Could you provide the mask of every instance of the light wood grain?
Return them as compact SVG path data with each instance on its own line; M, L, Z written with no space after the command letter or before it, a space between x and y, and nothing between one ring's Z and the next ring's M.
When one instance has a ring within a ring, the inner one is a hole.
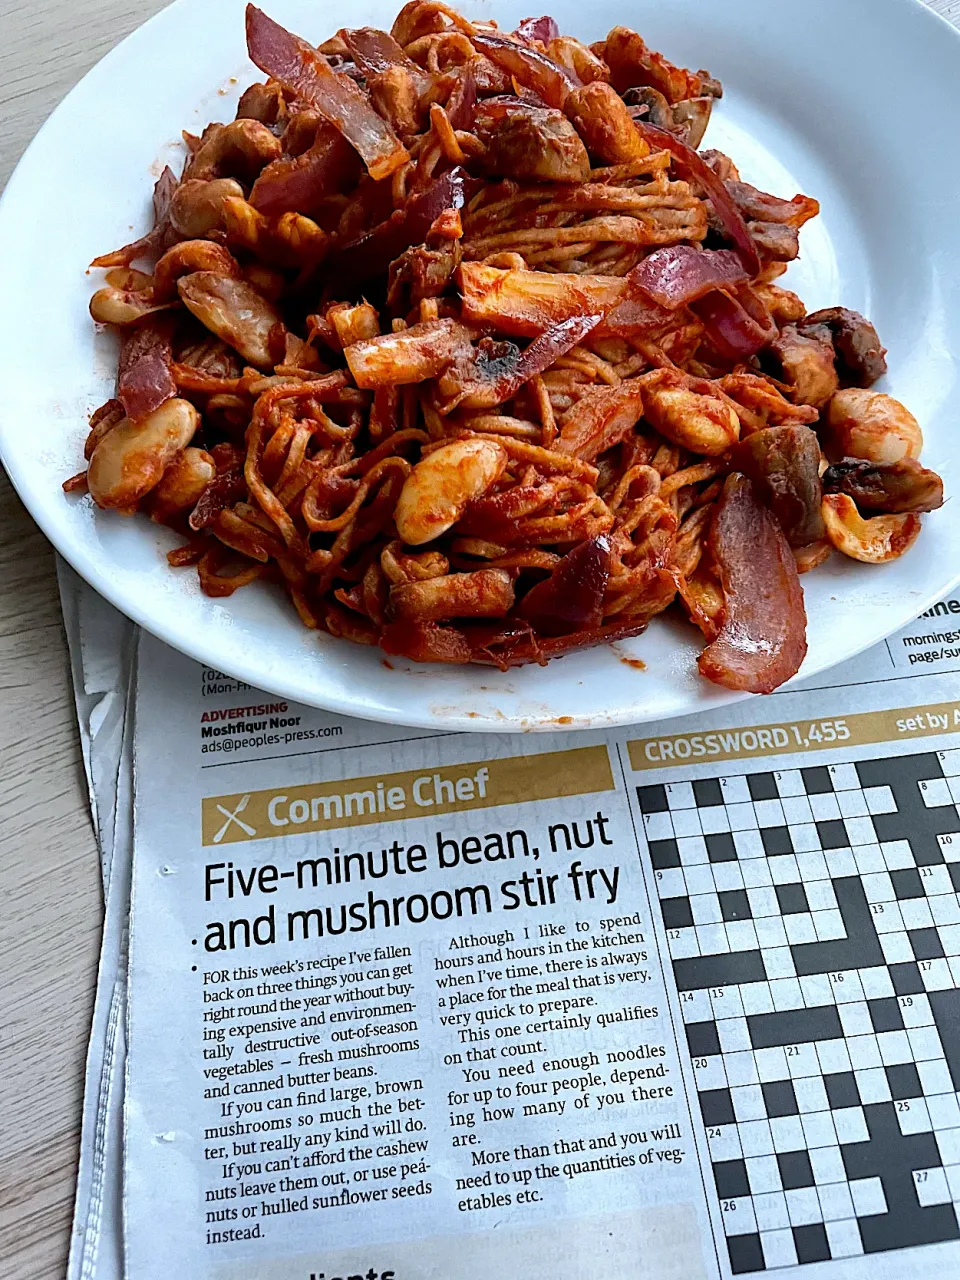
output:
M97 861L86 803L51 548L28 517L0 471L0 802L0 1242L0 1276L8 1280L53 1280L63 1275L69 1239L85 1048L93 997L101 907ZM31 137L59 100L110 47L163 6L154 0L39 0L6 8L0 54L0 188ZM960 0L931 0L931 7L960 25Z

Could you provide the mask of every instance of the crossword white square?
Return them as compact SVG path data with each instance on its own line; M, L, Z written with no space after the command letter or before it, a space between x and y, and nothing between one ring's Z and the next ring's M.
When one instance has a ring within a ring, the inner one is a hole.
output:
M938 835L937 839L947 862L960 860L960 841L952 834ZM954 800L957 801L960 796L960 779L951 779L950 784Z
M757 933L758 945L764 951L766 972L770 975L770 970L765 960L769 950L777 948L782 949L786 948L787 942L785 926L782 917L762 917L754 921Z
M697 940L702 955L726 954L729 950L726 938L725 926L722 924L696 925Z
M721 1205L721 1213L725 1230L729 1234L742 1234L756 1230L756 1220L751 1197L743 1197L732 1201L723 1201Z
M810 795L810 804L814 820L819 821L835 820L841 817L839 804L837 798L832 792Z
M755 829L742 830L732 828L734 844L740 859L757 858L765 858L765 852L759 831Z
M806 791L802 776L799 770L782 770L777 777L777 788L781 797L796 796L805 797Z
M819 836L816 826L811 823L799 823L791 826L791 841L795 851L812 851L821 849Z
M795 856L791 854L779 856L771 859L771 870L774 884L793 884L799 882L799 870Z
M865 998L870 999L884 998L893 996L894 991L888 968L884 966L876 966L860 970L861 984Z
M948 959L942 958L924 962L921 966L921 977L926 991L935 991L953 988L954 984ZM914 997L915 1001L919 997Z
M704 1059L697 1059L698 1062L703 1061L707 1065L695 1067L695 1073L696 1087L699 1092L723 1088L732 1083L729 1060L725 1061L722 1055L714 1054Z
M691 782L676 782L670 784L666 787L667 801L671 810L695 807L696 802Z
M879 843L858 843L854 849L854 857L858 873L865 878L870 874L882 872L886 867L885 859Z
M957 985L960 986L960 957L948 955L948 964L951 973Z
M856 875L857 873L856 861L852 850L846 848L825 850L824 855L827 864L829 875L834 879Z
M918 1170L914 1172L914 1182L919 1202L923 1206L948 1203L951 1199L951 1193L944 1170L940 1166L926 1170Z
M915 861L908 840L903 840L881 842L885 866L890 870L908 869L915 866Z
M954 894L933 897L930 902L931 910L934 920L938 926L960 924L960 899ZM960 852L960 841L957 841L957 848Z
M817 1057L823 1074L833 1074L850 1070L851 1066L846 1039L835 1039L817 1042L816 1047Z
M912 1052L907 1032L903 1030L896 1030L877 1034L877 1040L882 1060L885 1065L894 1065L909 1062L912 1058Z
M760 1231L768 1231L789 1226L789 1220L785 1194L781 1191L776 1191L753 1196L753 1205L757 1226Z
M874 1068L858 1069L855 1073L859 1095L864 1105L885 1102L889 1102L891 1098L891 1092L885 1071L881 1068Z
M947 1179L953 1196L960 1199L960 1166L957 1162L960 1155L956 1132L948 1132L943 1134L937 1133L937 1142L946 1170Z
M785 1079L788 1075L786 1057L784 1049L780 1046L755 1050L753 1054L761 1081L768 1082Z
M899 933L906 940L909 951L909 958L912 959L912 950L906 937L899 902L890 902L881 904L883 909L878 913L871 913L872 922L879 935Z
M943 1052L935 1025L908 1029L906 1033L910 1047L912 1061L919 1062L943 1058Z
M929 904L925 899L908 899L900 902L900 909L905 929L912 929L928 928L932 926L933 921Z
M948 782L944 778L924 780L920 785L920 794L924 805L928 808L941 807L953 803L953 798L950 793Z
M735 1088L731 1090L731 1096L736 1117L738 1122L766 1119L762 1090L759 1085L749 1085Z
M942 864L930 866L925 868L924 886L927 897L930 901L940 895L949 895L956 902L956 895L947 866Z
M726 925L728 944L732 952L754 950L758 947L756 927L752 920L744 920L742 921L729 921Z
M896 897L889 871L883 870L862 875L861 881L867 901L871 903L895 901Z
M740 1158L742 1154L739 1127L735 1124L729 1124L713 1128L708 1131L708 1144L711 1160L717 1162L736 1159Z
M945 1061L940 1059L917 1063L917 1069L924 1093L928 1099L932 1099L934 1095L945 1094L951 1094L953 1103L956 1107L956 1098L952 1096L953 1086L949 1070ZM958 1119L955 1123L960 1123L960 1110L957 1110Z
M854 1213L852 1199L848 1186L845 1182L832 1181L826 1185L818 1185L818 1195L824 1222L829 1222L852 1217ZM811 1163L814 1154L811 1152Z
M718 1023L718 1030L721 1048L724 1053L751 1050L751 1044L745 1018L733 1017L724 1019Z
M712 869L715 888L719 892L741 889L744 887L742 870L738 862L731 861L713 864Z
M743 1018L742 1002L738 987L733 985L723 988L713 989L710 994L711 1002L711 1018L718 1019Z
M797 1051L788 1055L787 1060L789 1073L792 1079L798 1079L815 1073L819 1070L816 1051L814 1042L790 1046Z
M851 1063L854 1069L864 1069L882 1065L882 1060L876 1040L876 1035L858 1035L847 1039Z
M678 852L683 866L703 865L710 862L705 840L702 836L689 835L678 838L677 843Z
M864 995L858 971L854 970L844 970L838 972L835 979L831 978L834 999L838 1006L849 1005L864 1006Z
M897 913L897 919L895 923L896 932L880 933L880 940L885 959L889 964L907 962L912 961L914 957L908 937L899 922L899 913ZM882 915L875 918L874 924L883 919Z
M644 831L648 841L654 841L672 838L674 833L670 812L656 812L644 815Z
M772 882L772 877L767 860L763 857L751 857L738 864L743 875L744 886L748 888L770 886Z
M745 1159L750 1189L755 1198L761 1193L782 1192L782 1186L776 1157L772 1154L764 1154L760 1156Z
M873 1027L866 1003L862 999L848 1003L838 1004L838 1012L844 1033L848 1038L872 1033ZM844 983L837 985L836 989L847 987L846 974Z
M897 1118L902 1134L907 1135L929 1132L932 1127L930 1116L924 1099L920 1098L898 1104Z
M754 1052L749 1051L731 1053L718 1060L724 1064L726 1072L726 1081L731 1087L741 1085L756 1083L760 1078Z
M907 1028L933 1025L933 1017L928 998L925 994L918 994L908 998L912 1003L906 1004L901 1002L900 1007L901 1016ZM946 965L945 960L931 963ZM946 985L952 985L949 980L949 971L946 969L948 981Z
M749 1016L767 1013L773 1011L773 1001L768 982L760 982L745 984L740 988L744 1013Z
M809 824L814 820L809 800L805 795L799 796L784 797L781 802L785 823L791 826L803 823Z
M740 1141L744 1157L768 1155L774 1151L774 1147L769 1122L765 1119L744 1122L738 1126Z
M937 1128L936 1140L943 1164L952 1164L960 1160L960 1131L957 1127L960 1114L960 1105L955 1094L927 1098L928 1113Z
M840 792L837 798L841 817L855 817L866 816L869 812L865 798L861 791L852 791Z
M948 776L960 775L960 750L955 749L940 752L938 753L943 773Z
M886 1213L887 1207L880 1177L851 1180L849 1186L854 1205L858 1216L862 1217Z
M796 1265L797 1255L791 1230L778 1230L780 1231L761 1232L761 1245L767 1269Z
M684 877L688 894L691 895L715 892L711 866L707 865L693 865L684 868Z
M791 1226L800 1226L823 1220L816 1188L811 1187L789 1190L785 1193Z
M886 786L865 788L863 792L867 805L870 814L884 814L897 812L897 805L890 787Z
M828 1110L806 1113L801 1116L801 1121L805 1142L809 1149L827 1146L836 1141L836 1132L831 1112Z
M747 895L753 917L755 921L767 916L779 916L780 912L775 890L772 886L748 887Z
M722 789L725 804L729 805L739 803L750 803L751 799L748 783L745 776L737 775L723 780Z
M833 994L829 976L822 974L800 976L799 980L806 1007L810 1008L833 1003Z
M729 831L729 820L723 805L707 807L700 810L701 828L704 834L715 834Z
M787 946L771 946L765 942L764 959L764 965L768 978L772 981L780 978L797 976L791 952ZM762 936L758 927L758 937Z
M775 1150L780 1153L797 1151L805 1148L805 1141L801 1122L799 1116L782 1116L769 1119L769 1123Z
M785 821L783 808L779 799L754 801L754 810L759 828L770 828L783 826Z
M708 990L698 990L684 993L680 1003L684 1022L698 1022L712 1019L712 1008Z
M693 809L671 811L672 820L674 831L677 836L690 836L702 834L698 809Z
M861 785L856 768L853 764L842 763L830 766L829 770L834 789L837 793L852 789L859 790Z
M722 923L722 916L718 896L714 894L703 894L691 896L689 900L692 914L695 924L700 925Z
M656 873L656 883L659 899L685 895L687 891L682 868L675 867L665 869Z
M801 1115L812 1114L817 1112L829 1110L829 1104L824 1084L822 1078L819 1074L808 1074L794 1080L794 1090ZM812 1067L816 1072L817 1063L815 1050L812 1054ZM807 1048L814 1051L814 1046L810 1044Z
M875 830L872 823L868 817L852 817L844 820L850 846L861 845L868 845L876 841Z
M735 832L743 830L756 829L759 825L751 802L738 804L727 804L726 809L730 824L730 831Z
M778 1012L783 1012L804 1007L803 997L799 982L796 978L785 978L770 979L770 988L774 1003L774 1009Z
M835 1138L833 1143L810 1151L811 1167L817 1184L823 1189L834 1183L842 1183L844 1191L847 1191L847 1176L842 1154Z
M846 931L840 910L829 910L816 913L815 922L819 941L825 941L838 939L846 937Z
M817 941L816 931L813 918L810 913L798 913L785 916L785 925L788 941L792 946Z
M863 1255L863 1247L856 1219L843 1221L831 1221L826 1224L826 1230L832 1258L859 1256Z
M668 940L671 959L684 959L699 955L700 951L695 928L687 927L672 932Z

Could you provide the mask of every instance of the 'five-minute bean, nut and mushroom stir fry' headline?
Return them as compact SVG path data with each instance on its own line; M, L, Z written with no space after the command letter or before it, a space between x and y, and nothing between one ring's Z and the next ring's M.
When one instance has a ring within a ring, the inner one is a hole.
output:
M819 211L812 197L779 198L751 187L724 153L699 149L721 85L706 72L680 69L623 26L588 48L547 17L525 20L513 33L467 19L439 0L411 0L387 32L344 28L318 48L248 6L248 53L267 78L243 92L235 120L184 136L189 156L179 179L167 168L154 189L155 227L143 238L94 262L108 272L89 309L121 335L116 395L92 414L85 471L65 484L107 509L148 515L186 538L169 563L196 566L204 592L223 597L261 577L283 585L306 626L416 660L510 666L641 633L656 614L678 606L706 636L700 672L727 688L768 693L798 671L807 647L801 575L835 552L872 564L900 557L918 537L921 514L942 504L941 479L920 464L921 429L906 407L870 387L885 371L885 351L869 320L838 305L809 315L801 299L775 283L799 252L799 229Z

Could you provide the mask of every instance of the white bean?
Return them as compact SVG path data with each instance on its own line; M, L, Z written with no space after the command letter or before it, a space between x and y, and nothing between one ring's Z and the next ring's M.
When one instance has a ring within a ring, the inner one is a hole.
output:
M129 511L159 483L168 466L190 442L199 424L199 413L189 401L172 397L137 423L126 417L98 443L90 459L87 479L90 493L99 507Z

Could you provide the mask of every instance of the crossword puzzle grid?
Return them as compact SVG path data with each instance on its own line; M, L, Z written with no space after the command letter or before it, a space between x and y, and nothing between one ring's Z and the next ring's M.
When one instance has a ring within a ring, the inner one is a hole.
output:
M960 1238L960 750L636 788L712 1162L731 1270L735 1275Z

